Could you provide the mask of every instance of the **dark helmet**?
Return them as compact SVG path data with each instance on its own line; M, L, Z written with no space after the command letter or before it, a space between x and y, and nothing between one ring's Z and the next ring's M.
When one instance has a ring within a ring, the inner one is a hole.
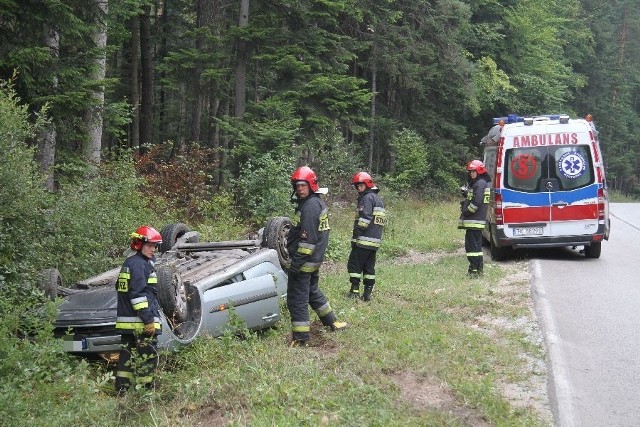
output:
M142 248L143 243L149 242L158 244L162 242L162 238L160 233L154 228L150 226L141 226L134 232L130 235L132 240L130 245L131 249L138 251Z
M312 169L307 166L302 166L295 170L291 177L291 183L295 190L296 182L300 181L304 181L308 184L311 191L314 192L318 191L319 185L316 173Z
M353 176L352 180L352 184L355 185L359 183L363 183L367 186L366 187L371 189L375 188L375 185L371 177L368 173L364 172L358 172Z
M487 171L483 162L479 160L471 160L466 166L467 171L475 171L480 175L481 175L487 172Z

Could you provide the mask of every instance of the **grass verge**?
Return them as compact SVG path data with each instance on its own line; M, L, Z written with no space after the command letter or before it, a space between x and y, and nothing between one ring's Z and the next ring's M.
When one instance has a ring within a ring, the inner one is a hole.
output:
M340 318L351 325L345 332L330 333L315 319L310 348L288 348L289 322L286 306L282 305L284 318L277 328L258 334L245 331L243 340L232 333L218 338L204 338L161 360L158 391L132 391L124 399L113 396L111 383L103 382L91 392L49 400L57 419L31 418L24 425L132 425L191 426L236 425L269 426L327 425L353 426L456 425L518 425L527 426L552 425L546 395L543 347L531 306L526 262L493 263L485 260L485 277L469 280L462 244L463 232L455 228L457 204L426 205L409 201L390 210L391 221L379 259L374 299L369 303L345 299L348 288L343 240L349 238L352 211L333 211L332 248L339 261L331 262L322 268L321 285ZM96 367L96 375L103 379L102 367ZM94 399L91 409L86 404L86 399ZM68 415L61 417L63 404Z

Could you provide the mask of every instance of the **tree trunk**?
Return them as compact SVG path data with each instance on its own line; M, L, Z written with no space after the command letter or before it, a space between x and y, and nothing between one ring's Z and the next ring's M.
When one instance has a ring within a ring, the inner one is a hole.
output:
M617 72L619 75L623 73L624 55L626 42L627 28L627 9L626 4L623 9L622 24L621 23L620 38L619 48L618 67ZM611 107L614 108L616 107L618 95L619 87L615 85L612 94ZM618 83L614 83L617 85Z
M235 78L235 107L234 116L237 118L241 118L244 114L246 110L246 42L243 40L238 40L237 44ZM239 25L240 29L248 25L249 13L249 0L241 0L240 6Z
M201 123L203 100L203 93L201 81L201 77L203 70L202 64L198 61L191 81L193 102L191 114L191 123L189 137L191 142L199 143L201 139ZM196 25L197 29L201 29L204 25L205 19L205 6L206 0L197 0L196 11ZM203 52L204 48L204 40L200 31L196 31L195 48L197 52Z
M153 84L154 72L152 59L151 32L151 13L150 6L146 5L140 21L140 40L141 62L141 97L140 120L140 140L139 153L144 154L144 147L150 145L153 141Z
M130 147L139 147L140 141L140 93L139 80L140 64L139 51L140 35L139 16L132 16L130 22L131 38L130 45L131 63L130 76L130 100L133 110L130 139Z
M373 60L371 65L372 69L371 94L370 132L369 138L368 157L368 161L367 165L370 172L373 173L372 167L373 165L373 155L375 139L375 130L376 108L377 77L376 53L375 44L373 50L374 51Z
M38 152L37 157L40 169L45 178L45 187L47 191L55 191L54 172L54 168L56 149L56 144L57 130L54 122L50 121L48 125L41 134L38 140ZM43 39L44 43L48 48L56 66L54 68L50 86L50 90L52 94L57 93L58 87L58 79L56 70L59 57L59 49L60 45L59 34L57 30L45 24L43 31Z
M229 139L226 133L222 135L221 140L222 144L220 152L220 158L219 179L218 181L221 188L226 184L225 173L227 166L228 152L229 146ZM225 110L225 115L228 115L230 111L229 98L230 97L226 97Z
M93 35L95 46L97 50L97 54L94 62L92 80L96 83L95 88L91 93L92 102L85 113L84 120L88 136L84 149L84 157L90 166L95 169L101 162L102 137L103 131L104 87L102 84L105 78L106 64L107 27L106 22L108 11L108 0L95 0L97 6L100 12L100 15L95 24L95 31Z

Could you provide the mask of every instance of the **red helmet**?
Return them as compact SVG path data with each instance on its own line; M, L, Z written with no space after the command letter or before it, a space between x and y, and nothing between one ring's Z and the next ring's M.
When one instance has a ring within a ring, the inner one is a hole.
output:
M143 243L149 242L159 244L157 243L162 243L162 239L161 235L157 230L150 226L141 226L134 232L130 235L131 239L130 249L139 250L142 248Z
M318 191L319 185L316 173L312 169L307 166L300 167L292 174L291 179L292 186L295 188L296 182L301 181L306 181L310 188L312 192Z
M364 172L358 172L353 176L352 180L352 184L355 185L359 183L363 183L365 184L367 188L372 188L376 187L371 177L368 173Z
M466 166L467 171L475 171L480 175L486 173L487 171L483 162L479 160L471 160Z

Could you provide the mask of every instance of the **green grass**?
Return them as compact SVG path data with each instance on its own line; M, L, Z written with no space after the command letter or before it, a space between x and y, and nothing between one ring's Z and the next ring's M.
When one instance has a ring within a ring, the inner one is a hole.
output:
M76 375L68 367L61 381L83 384L69 391L51 382L53 389L35 387L31 396L23 394L23 408L3 408L24 415L31 400L37 408L49 408L52 418L39 411L14 425L169 426L215 425L286 426L310 425L363 426L518 425L526 426L549 425L549 421L528 408L515 405L502 393L502 384L528 384L531 377L525 358L543 359L542 347L513 325L522 318L530 315L528 285L517 273L526 268L525 262L498 264L485 260L485 277L472 280L466 277L467 262L461 251L463 232L456 229L457 203L429 204L410 202L390 208L391 219L377 267L377 283L373 301L365 303L344 298L349 286L345 264L353 212L332 209L332 261L322 269L321 286L340 318L350 323L348 329L337 334L326 331L313 315L311 348L288 348L289 318L283 303L284 318L277 327L259 334L245 332L243 340L231 334L215 339L202 339L161 360L158 391L132 391L125 399L113 396L111 382L102 381L105 366L81 364ZM67 367L79 361L56 353ZM95 386L85 385L94 373Z

